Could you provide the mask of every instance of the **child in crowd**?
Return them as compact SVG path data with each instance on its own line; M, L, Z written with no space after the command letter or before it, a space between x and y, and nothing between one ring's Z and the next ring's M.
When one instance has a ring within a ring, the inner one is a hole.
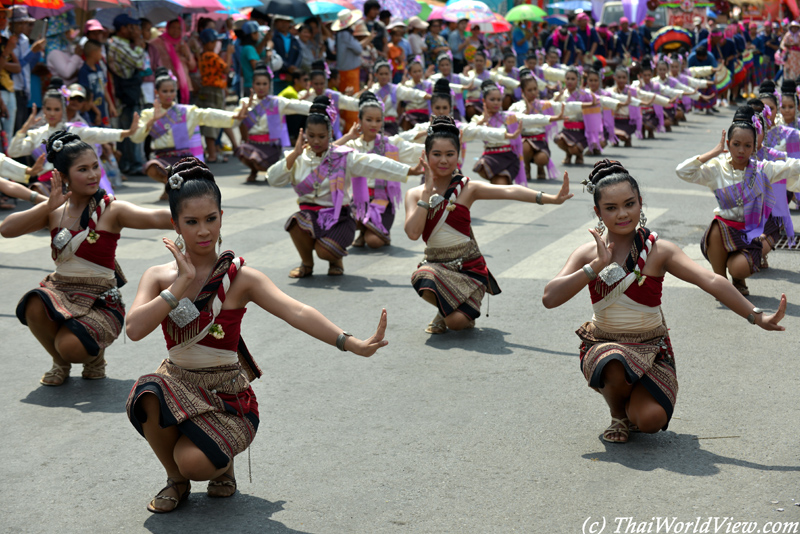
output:
M99 111L99 115L93 111L88 111L88 117L91 123L97 126L109 126L110 117L117 117L117 111L108 91L108 78L105 70L101 63L103 55L103 46L100 42L93 40L88 40L84 46L84 63L78 71L78 83L86 89L88 98Z
M208 27L199 34L203 51L199 58L199 65L202 86L198 98L198 107L224 110L227 90L227 74L232 65L233 47L228 47L224 61L215 51L217 42L226 38L225 34L218 34L214 28ZM201 135L205 137L207 154L206 159L207 163L218 163L217 142L220 132L219 128L208 126L201 126ZM231 130L227 132L234 150L238 147ZM221 162L226 163L229 159L224 155Z

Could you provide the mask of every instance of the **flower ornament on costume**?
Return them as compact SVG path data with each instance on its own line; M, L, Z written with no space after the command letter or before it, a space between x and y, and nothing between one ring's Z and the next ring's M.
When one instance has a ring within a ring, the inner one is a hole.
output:
M173 175L168 179L168 183L172 189L180 189L182 186L184 181L181 175L179 173Z
M88 234L85 240L91 244L92 244L96 243L99 238L99 234L98 234L92 229L90 229Z
M330 79L331 75L331 72L327 63L328 62L323 62L323 68L326 78L326 79Z
M225 332L220 324L214 323L216 324L212 324L209 330L209 334L215 338L219 340L225 338Z
M63 84L58 90L59 92L65 100L69 100L71 94L67 87Z
M752 118L752 123L756 130L758 135L762 135L763 133L762 124L760 118L761 118L760 114L756 113Z

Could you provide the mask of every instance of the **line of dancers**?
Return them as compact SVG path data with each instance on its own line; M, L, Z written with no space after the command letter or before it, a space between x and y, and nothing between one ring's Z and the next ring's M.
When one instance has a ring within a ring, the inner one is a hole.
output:
M397 87L386 80L379 63L374 86L355 97L317 87L310 104L290 103L269 95L270 72L257 65L254 96L241 101L240 109L207 121L226 128L245 121L252 135L238 155L256 174L263 170L273 186L292 185L300 207L285 224L302 262L288 276L302 278L313 275L314 255L328 263L328 276L342 276L349 245L379 248L391 242L391 227L403 196L399 184L420 175L423 183L405 191L403 229L409 238L426 242L424 257L411 276L412 288L437 311L425 332L436 334L474 328L484 294L500 293L472 232L470 210L476 200L506 199L537 204L561 204L572 198L567 172L556 195L529 188L526 163L538 166L537 179L555 175L546 142L552 137L570 159L599 154L610 143L630 144L631 137L673 125L689 111L683 98L710 101L697 91L714 69L668 77L674 66L663 58L654 65L642 64L632 86L626 69L616 69L613 88L602 89L603 72L583 73L547 62L493 75L477 60L474 76L449 74L427 85L413 77ZM142 376L131 390L126 407L132 425L148 442L167 474L167 484L146 506L153 513L171 512L190 495L191 481L207 481L210 497L229 497L237 491L233 459L249 447L259 426L258 403L250 383L262 374L242 338L241 321L250 301L324 343L367 357L386 345L387 311L381 311L375 334L363 340L340 328L316 310L285 295L264 274L246 266L244 258L222 249L223 198L208 167L192 153L191 133L205 120L165 100L142 127L114 135L150 136L175 145L152 165L153 177L163 182L170 209L144 209L115 198L103 189L97 149L82 139L86 129L70 125L49 135L45 148L47 164L52 166L50 197L28 210L10 215L0 225L1 236L9 238L49 229L56 270L21 298L15 313L52 358L52 367L40 380L47 387L64 385L74 364L81 364L83 379L105 378L105 352L123 330L136 342L160 326L170 353L155 372ZM637 181L619 161L599 160L583 184L593 199L598 222L586 244L575 250L543 293L545 308L561 306L588 286L594 316L579 329L581 369L589 386L603 394L613 422L602 434L606 442L625 443L633 431L653 433L668 427L678 392L673 351L661 306L663 279L667 272L704 290L745 320L766 330L780 330L787 303L784 294L775 313L768 314L748 301L744 279L765 267L765 257L781 232L793 238L788 208L789 194L800 189L795 87L785 83L779 91L765 82L760 97L737 110L732 123L715 147L678 165L677 177L712 189L719 205L701 243L714 274L693 262L678 247L649 230ZM146 270L127 315L119 290L126 280L114 255L123 228L174 230L179 237L163 241L174 261ZM465 141L482 139L485 149L472 171L485 180L470 180L462 167ZM285 136L285 114L309 114L292 147ZM358 120L340 136L339 106L357 110ZM415 108L397 116L399 98L416 98ZM553 80L563 84L546 100L541 93L553 90ZM453 119L462 104L468 121ZM398 121L409 129L389 135ZM175 91L164 79L159 94ZM465 92L461 103L452 86Z

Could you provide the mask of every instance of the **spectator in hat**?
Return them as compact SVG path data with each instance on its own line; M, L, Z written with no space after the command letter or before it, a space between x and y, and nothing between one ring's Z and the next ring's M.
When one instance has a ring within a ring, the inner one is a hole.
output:
M16 5L11 8L11 14L9 18L12 42L16 41L13 51L21 67L19 72L12 74L15 96L17 106L15 120L15 132L24 124L31 112L29 105L31 98L31 67L41 61L46 42L43 38L31 45L28 36L33 28L33 23L35 19L28 14L27 6L21 5Z
M692 20L692 43L693 47L698 45L697 44L704 39L707 39L708 31L702 26L702 18L699 16L694 16Z
M647 15L644 21L644 25L639 28L639 31L642 43L642 49L646 55L652 53L652 34L654 30L654 25L655 19L652 15Z
M424 35L429 26L427 22L423 21L417 16L412 16L408 22L408 40L411 50L411 56L420 56L423 62L422 66L425 67L425 53L427 50L425 43Z
M642 56L642 46L639 34L629 28L629 19L626 17L622 17L619 22L620 29L615 36L615 53L621 58L629 57L634 60L639 60Z
M108 43L108 67L113 76L115 97L119 112L119 127L128 130L132 125L134 113L139 113L142 108L142 79L140 75L145 65L145 45L141 30L140 21L124 13L114 18L115 35ZM128 175L143 174L143 157L129 138L125 138L121 143L122 158L120 162L120 171Z
M579 13L576 18L577 29L577 33L582 40L585 48L584 53L591 58L593 58L596 54L603 55L598 53L598 48L601 44L601 40L597 31L592 27L591 20L588 14L584 13ZM590 63L595 60L591 59Z
M273 18L273 25L274 35L272 40L274 52L282 58L283 62L282 68L276 72L273 81L273 91L276 95L289 85L292 85L292 79L290 75L295 72L300 68L301 58L301 48L298 39L290 34L293 20L291 17L276 14Z
M337 15L337 19L331 24L331 30L335 32L336 54L336 67L339 72L340 80L339 91L344 92L351 86L355 92L359 90L361 85L360 76L363 49L372 38L370 32L359 40L354 36L353 31L356 24L363 19L363 14L357 10L342 9ZM341 111L341 117L344 121L344 131L348 131L357 118L357 112L349 111Z

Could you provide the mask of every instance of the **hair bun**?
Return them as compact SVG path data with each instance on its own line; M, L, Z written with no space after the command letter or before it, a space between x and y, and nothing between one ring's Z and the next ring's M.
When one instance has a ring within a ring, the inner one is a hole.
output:
M630 174L619 161L607 159L596 161L592 170L589 175L589 182L596 185L602 179L613 174L622 173Z
M781 85L781 94L796 94L797 87L797 83L790 79L788 80L784 80Z
M439 78L434 84L432 92L434 93L445 94L450 95L451 90L450 87L450 83L448 79L444 78Z
M430 127L433 133L444 132L450 133L458 136L460 135L460 131L456 125L453 118L445 115L446 116L440 116L434 117L430 124Z
M365 91L360 95L359 100L359 106L368 101L372 101L379 102L379 100L375 94L373 92L369 91ZM316 98L315 101L316 103Z
M738 106L733 118L733 122L744 122L751 123L753 117L756 113L754 109L748 105Z
M158 78L164 76L169 76L169 70L165 67L159 67L155 69L154 74L155 78Z
M760 84L759 89L759 93L764 93L771 94L775 92L776 86L775 82L771 80L765 80Z
M316 70L323 71L324 73L325 67L325 61L323 60L316 60L312 62L311 66L311 70Z
M330 104L330 99L325 95L320 95L315 98L310 108L309 114L316 114L323 115L329 118L328 114L327 109Z
M46 156L47 161L53 164L64 146L73 142L82 142L81 138L77 135L64 130L59 130L50 135L50 136L46 142L47 158Z
M47 89L60 89L64 84L63 78L56 76L51 77L51 78L49 83Z

